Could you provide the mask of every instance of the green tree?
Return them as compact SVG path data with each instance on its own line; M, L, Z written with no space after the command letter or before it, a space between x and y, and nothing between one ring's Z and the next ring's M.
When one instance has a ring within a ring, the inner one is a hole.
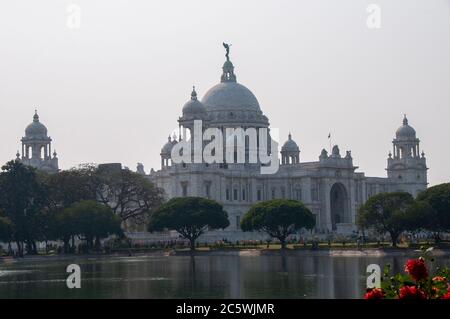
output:
M166 229L175 230L184 238L189 240L192 252L195 250L195 240L208 229L223 229L229 226L228 216L221 205L215 201L199 197L180 197L171 199L163 205L151 216L148 227L149 232L162 231Z
M241 227L243 231L263 231L273 238L277 238L280 242L283 250L286 246L286 240L289 235L293 234L302 228L311 229L315 226L315 218L311 211L300 202L295 200L274 199L255 204L244 216L241 222Z
M24 252L23 244L25 243L30 254L37 253L36 244L36 240L41 240L43 236L42 229L39 225L43 211L47 204L47 198L48 192L45 186L38 179L35 169L24 165L17 161L11 161L2 167L2 171L0 174L0 208L9 219L13 226L13 230L14 240L17 244L20 256Z
M357 223L360 228L367 229L373 228L375 230L380 234L389 233L392 241L392 246L396 247L400 235L405 231L411 228L412 217L409 213L414 201L413 197L409 193L403 192L395 192L391 193L381 193L371 197L359 208L358 212Z
M441 233L446 232L450 232L450 183L438 184L440 185L433 186L418 194L417 198L417 202L429 204L429 209L423 210L422 228L433 233L435 239L438 243Z
M67 230L68 225L65 221L67 216L63 214L63 210L78 202L85 200L95 200L95 193L93 185L93 166L86 165L81 167L62 171L52 174L40 174L40 178L46 186L48 191L48 206L39 221L39 226L42 231L44 241L61 239L64 243L64 252L68 253L70 250L69 242L71 238L73 243L76 235Z
M58 218L57 224L60 228L60 235L66 246L69 238L76 235L81 239L86 241L88 249L94 248L94 243L96 247L95 248L99 248L100 240L114 234L122 236L121 223L121 219L113 213L113 211L108 207L95 201L88 200L76 203L64 210L62 214Z
M11 221L6 217L1 217L0 215L0 242L8 243L8 250L11 251L11 243L13 240L13 230Z
M419 201L415 200L408 208L407 213L406 226L406 230L413 232L423 231L427 230L430 217L431 212L432 213L433 209L427 202L423 201Z
M54 174L48 174L44 176L43 181L47 186L49 193L49 201L50 209L54 211L59 211L68 207L77 202L84 200L95 200L95 193L93 190L91 183L91 178L85 169L77 169L73 168L73 169L61 171Z

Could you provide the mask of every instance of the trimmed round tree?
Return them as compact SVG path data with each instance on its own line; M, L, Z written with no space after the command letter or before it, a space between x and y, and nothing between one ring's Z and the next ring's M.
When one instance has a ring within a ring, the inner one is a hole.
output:
M392 241L392 246L396 247L399 236L405 231L411 229L411 223L416 217L410 212L414 204L414 200L411 194L404 192L393 192L391 193L380 193L371 197L359 208L357 222L359 227L366 229L374 228L379 234L389 233Z
M191 250L195 250L195 242L198 237L203 234L206 230L223 229L229 226L228 216L221 205L215 201L199 197L179 197L171 199L160 207L151 217L149 222L148 229L151 232L167 230L175 230L184 238L190 241Z
M85 240L89 249L94 248L94 241L98 249L100 240L114 234L119 236L123 235L121 227L121 220L119 216L115 215L113 211L107 206L95 201L87 200L78 202L65 209L59 217L57 225L60 231L59 237L66 243L68 237L76 235Z
M311 229L315 226L315 220L314 216L310 210L300 202L295 200L275 199L256 204L245 214L241 222L241 227L243 231L262 231L266 233L270 236L279 240L283 250L286 246L286 240L289 235L293 234L302 228Z

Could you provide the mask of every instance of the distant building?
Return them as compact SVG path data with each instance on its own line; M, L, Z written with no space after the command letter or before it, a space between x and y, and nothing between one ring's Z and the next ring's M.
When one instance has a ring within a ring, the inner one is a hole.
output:
M46 126L40 122L39 117L36 111L33 117L33 122L26 127L25 132L25 136L21 138L22 146L22 156L18 151L15 158L25 165L31 166L43 171L53 173L59 170L56 150L52 153L52 139L46 134L48 134Z
M223 231L208 232L205 238L216 239L226 238L232 240L249 238L255 235L244 233L240 230L240 220L253 204L270 199L281 198L300 200L308 206L316 217L316 233L328 233L332 232L348 234L356 229L355 220L358 207L373 195L381 192L406 191L415 196L427 187L427 169L425 155L419 151L419 140L414 129L409 125L406 115L393 141L393 152L389 154L387 169L387 177L367 177L364 173L356 172L350 150L343 157L337 145L332 148L331 155L323 148L317 162L301 162L300 149L290 133L286 142L282 145L280 167L276 174L264 175L260 173L260 165L242 164L173 163L171 156L173 147L182 140L189 139L192 134L194 120L203 120L203 130L212 127L219 128L225 135L225 129L231 127L254 128L269 127L269 120L263 113L256 97L249 89L238 83L232 62L227 58L222 69L221 81L207 92L200 101L197 97L197 92L193 89L190 100L182 107L182 114L178 121L180 128L180 135L178 139L169 136L167 143L161 149L161 168L157 171L152 170L149 177L156 185L164 189L167 197L198 196L214 199L223 205L229 216L230 226ZM250 146L245 144L246 153Z

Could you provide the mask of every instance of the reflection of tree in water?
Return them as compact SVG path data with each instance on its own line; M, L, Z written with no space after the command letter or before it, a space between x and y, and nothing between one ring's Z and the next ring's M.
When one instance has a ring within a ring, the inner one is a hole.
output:
M192 292L196 291L196 284L197 280L196 275L196 264L195 257L196 256L192 255L190 257L189 271L190 275L191 288Z
M367 275L366 269L369 264L379 264L382 270L386 264L390 264L393 273L404 272L404 265L409 258L417 258L418 254L411 253L410 256L384 257L350 257L310 256L291 254L284 256L276 254L268 256L243 256L235 255L219 256L207 255L187 256L119 258L75 260L49 260L33 262L31 272L29 263L0 264L0 270L11 273L1 277L0 295L9 298L346 298L361 298L365 288ZM68 290L65 284L65 268L68 263L79 263L82 271L82 289ZM436 257L435 266L450 264L450 257Z
M263 256L242 258L242 286L243 288L242 297L247 298L306 298L312 295L314 287L314 270L310 258L299 258L296 256L269 255Z

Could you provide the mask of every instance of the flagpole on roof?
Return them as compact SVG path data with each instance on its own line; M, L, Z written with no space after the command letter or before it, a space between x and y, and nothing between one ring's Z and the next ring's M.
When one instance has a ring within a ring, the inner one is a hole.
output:
M331 134L330 132L328 136L329 142L329 151L331 155L332 150L331 135Z

